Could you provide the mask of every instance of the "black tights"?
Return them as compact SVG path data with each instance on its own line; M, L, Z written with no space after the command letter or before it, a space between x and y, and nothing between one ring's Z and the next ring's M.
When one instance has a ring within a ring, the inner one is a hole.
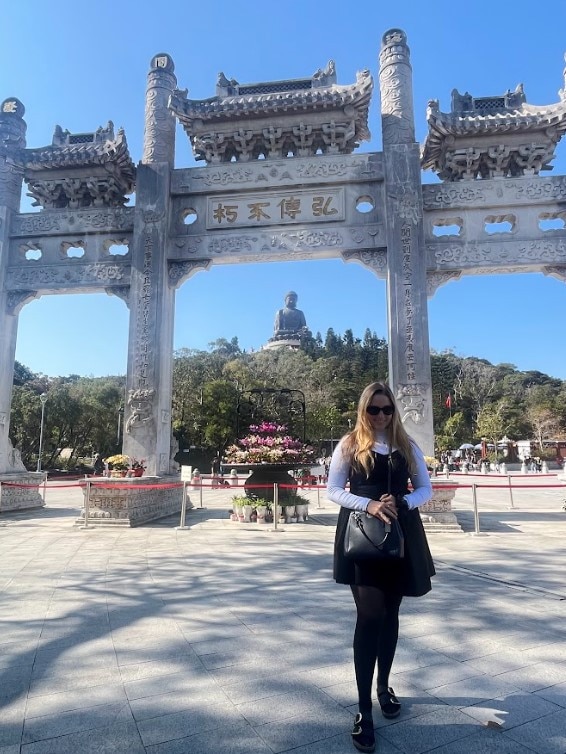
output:
M377 587L352 585L351 587L357 610L357 618L353 644L355 672L359 699L359 711L364 717L371 715L372 705L371 696L373 679L376 662L378 671L377 684L378 692L387 689L389 682L389 676L393 662L397 645L399 624L399 612L402 596L396 593L385 592Z

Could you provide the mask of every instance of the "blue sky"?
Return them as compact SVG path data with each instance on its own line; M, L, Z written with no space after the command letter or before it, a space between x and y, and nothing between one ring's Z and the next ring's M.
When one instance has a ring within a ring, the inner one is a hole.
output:
M449 111L452 88L478 96L500 94L522 81L530 104L556 103L563 82L566 18L565 0L547 0L541 13L525 13L505 0L477 0L472 4L449 1L389 3L367 0L346 4L337 0L241 4L219 0L210 5L174 0L159 3L98 0L92 7L61 0L55 5L21 0L2 9L3 40L0 46L0 100L16 95L26 106L27 142L31 148L50 144L55 123L74 132L91 131L110 120L125 129L132 158L139 162L142 150L146 76L152 55L165 51L173 57L179 88L188 88L190 98L213 97L219 70L243 83L306 77L334 58L340 84L354 82L356 71L369 67L377 83L370 112L371 141L361 151L381 150L378 79L378 57L382 33L395 26L405 30L411 50L417 139L425 139L427 100L438 97L442 111ZM327 261L218 266L194 276L177 293L174 348L206 348L212 340L237 336L243 349L259 349L272 334L273 320L287 290L295 289L311 330L325 334L330 326L339 334L350 328L361 338L367 327L386 337L385 283L357 264ZM566 379L565 332L566 285L540 274L467 277L440 287L428 304L431 348L536 370ZM52 376L74 374L99 376L126 372L128 313L122 300L102 295L45 296L25 306L20 315L16 358L34 371ZM176 167L195 166L185 134L178 127ZM560 144L554 166L555 174L566 174L566 144ZM423 181L434 181L432 174L423 174Z

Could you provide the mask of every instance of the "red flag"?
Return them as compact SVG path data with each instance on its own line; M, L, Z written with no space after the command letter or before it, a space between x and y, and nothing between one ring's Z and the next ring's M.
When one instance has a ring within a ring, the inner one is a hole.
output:
M446 398L445 402L445 406L450 409L452 404L451 396L450 393L449 393Z

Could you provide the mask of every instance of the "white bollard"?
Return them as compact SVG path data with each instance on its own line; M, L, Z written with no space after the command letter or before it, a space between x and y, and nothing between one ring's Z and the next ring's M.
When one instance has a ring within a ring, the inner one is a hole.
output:
M548 474L548 465L546 461L543 461L542 464L542 473L544 474Z
M90 498L91 484L90 480L86 480L86 491L84 499L84 523L78 528L85 529L90 528L88 521L89 517L89 510Z
M187 503L191 504L190 503L190 499L187 493L187 481L183 481L183 485L182 502L180 522L179 526L174 527L177 530L187 530L191 527L186 526L186 517Z
M505 461L500 464L500 468L499 473L502 475L506 475L507 473Z
M527 474L527 467L524 461L521 464L521 474Z

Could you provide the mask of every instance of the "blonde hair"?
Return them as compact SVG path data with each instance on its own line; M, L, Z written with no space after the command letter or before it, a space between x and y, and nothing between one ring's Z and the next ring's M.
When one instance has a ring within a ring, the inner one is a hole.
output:
M386 429L388 443L392 447L396 447L407 462L411 474L416 473L416 463L413 450L413 441L404 429L394 396L389 386L381 382L375 382L370 384L363 390L358 403L356 423L354 429L344 437L342 446L345 457L349 459L351 465L364 470L369 477L374 464L372 448L375 441L373 425L366 410L375 394L383 394L395 409L390 422Z

